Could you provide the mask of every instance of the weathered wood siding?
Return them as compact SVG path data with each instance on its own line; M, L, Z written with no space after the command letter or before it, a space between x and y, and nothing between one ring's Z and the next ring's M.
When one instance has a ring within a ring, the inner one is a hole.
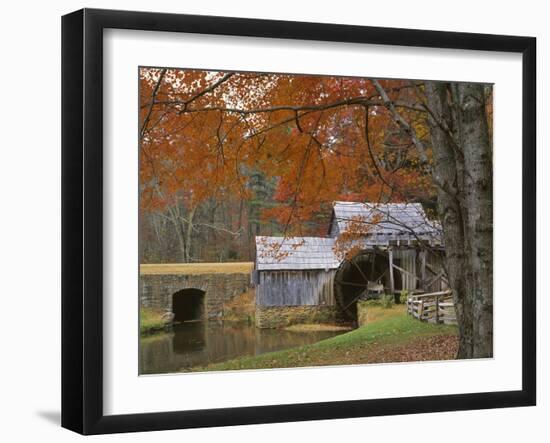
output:
M311 270L289 271L261 271L259 274L259 284L256 289L256 304L262 306L290 306L313 305L324 305L331 306L335 304L334 293L334 280L335 270Z
M403 249L396 248L393 250L394 260L399 259L399 263L396 264L411 274L402 272L396 269L394 272L400 273L402 281L402 288L396 288L411 291L421 288L421 263L420 256L416 249L401 248ZM443 272L443 253L439 253L431 251L426 254L426 268L425 275L426 279L424 291L431 292L443 291L449 288L446 282L446 276L433 280L436 276ZM414 274L418 278L413 278Z
M393 271L400 273L401 277L402 287L396 289L404 289L410 291L417 289L418 285L418 280L412 276L417 275L416 262L417 254L415 249L404 249L395 248L393 251L394 262L412 275L402 272L396 269Z
M444 268L443 264L444 256L443 252L437 253L433 252L427 254L426 259L426 263L427 267L426 272L426 278L427 282L428 282L441 272L442 272ZM446 275L444 277L438 279L431 284L426 286L425 290L428 292L433 292L444 291L450 288L449 287Z

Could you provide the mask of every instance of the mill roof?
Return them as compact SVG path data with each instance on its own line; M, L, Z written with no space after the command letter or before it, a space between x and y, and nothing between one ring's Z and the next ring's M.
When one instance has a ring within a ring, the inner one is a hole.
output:
M379 238L383 242L390 240L415 240L420 239L432 242L441 243L441 229L438 223L428 219L423 208L420 203L362 203L337 201L333 203L332 225L336 224L338 230L332 230L334 236L346 232L355 231L365 229L364 235L373 238Z
M318 269L336 269L341 262L335 254L334 249L335 238L311 237L280 237L258 236L256 239L256 270L295 270Z
M441 229L438 223L428 219L420 203L386 203L382 204L345 202L334 202L329 237L290 237L256 236L256 270L280 270L337 269L342 261L337 252L347 248L358 247L365 249L403 242L409 243L420 240L428 242L433 245L442 245ZM361 233L346 239L341 235L347 232Z

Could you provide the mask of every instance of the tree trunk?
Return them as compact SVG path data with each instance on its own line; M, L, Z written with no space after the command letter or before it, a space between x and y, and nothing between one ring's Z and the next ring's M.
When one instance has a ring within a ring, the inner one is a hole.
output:
M180 261L184 263L188 263L188 243L186 242L185 221L181 216L179 203L177 201L175 205L168 208L169 218L173 225L179 243Z
M492 151L489 139L483 90L483 85L434 82L425 82L425 90L428 106L434 165L433 171L435 182L445 185L438 188L438 209L444 233L447 271L453 292L460 338L458 358L492 357L492 157Z
M471 308L466 295L464 262L465 264L464 237L462 212L458 198L458 185L460 181L457 170L457 162L452 144L452 139L442 126L446 123L444 119L450 115L450 110L447 100L447 91L446 84L437 82L426 82L425 87L427 100L431 113L429 120L431 135L434 166L433 173L438 181L444 184L445 189L451 190L454 195L440 187L438 189L438 211L443 230L445 244L446 266L450 285L453 290L454 303L459 327L459 358L468 358L472 340Z
M185 237L186 248L185 251L185 263L189 263L191 259L191 240L193 228L193 220L196 208L197 207L192 207L189 212L188 216L187 227Z
M466 241L469 266L472 303L473 307L473 341L472 358L491 357L493 352L493 256L492 249L493 233L492 152L487 124L484 89L484 85L471 83L458 83L454 89L453 99L459 111L457 136L464 155L464 204L467 209L465 221Z
M184 227L182 222L178 219L174 219L173 222L176 233L178 240L180 252L181 261L185 263L186 261L187 263L187 255L186 251L187 251L184 234Z

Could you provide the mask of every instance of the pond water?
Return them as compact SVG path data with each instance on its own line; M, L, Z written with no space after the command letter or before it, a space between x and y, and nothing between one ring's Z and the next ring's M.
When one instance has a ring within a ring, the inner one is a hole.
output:
M177 372L185 371L186 368L224 361L243 356L251 356L300 346L317 342L347 331L313 331L301 332L271 329L258 329L252 324L200 322L186 322L175 326L172 331L142 337L140 341L140 374L153 374Z

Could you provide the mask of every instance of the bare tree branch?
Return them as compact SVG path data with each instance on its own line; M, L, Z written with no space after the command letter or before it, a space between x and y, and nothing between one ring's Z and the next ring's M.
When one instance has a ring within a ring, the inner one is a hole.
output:
M431 166L429 162L425 147L421 140L417 136L414 130L397 111L395 106L384 89L376 79L371 79L372 83L378 92L386 107L389 111L393 119L406 134L410 136L417 150L421 164L426 167L431 171Z
M156 84L152 93L151 102L150 100L148 111L142 125L140 132L140 139L142 139L144 135L149 121L152 113L153 108L155 104L155 98L159 90L160 86L167 71L165 67L161 72L158 80Z

